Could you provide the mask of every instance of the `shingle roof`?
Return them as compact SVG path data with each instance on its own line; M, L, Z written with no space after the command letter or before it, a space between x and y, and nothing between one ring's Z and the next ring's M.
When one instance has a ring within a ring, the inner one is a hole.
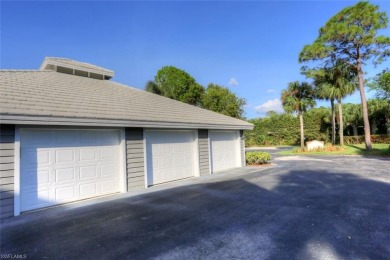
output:
M252 129L253 125L247 122L226 116L177 101L120 84L112 81L87 78L50 71L11 71L1 70L0 75L0 123L54 124L101 125L108 125L148 127L158 127L226 129Z

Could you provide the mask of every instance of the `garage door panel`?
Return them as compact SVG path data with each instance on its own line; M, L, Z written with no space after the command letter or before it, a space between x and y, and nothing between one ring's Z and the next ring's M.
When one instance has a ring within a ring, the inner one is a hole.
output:
M105 160L106 159L113 159L115 155L115 149L112 147L105 147L101 149L101 159Z
M38 182L41 186L42 185L50 184L50 170L48 169L46 170L38 170L37 173L37 184ZM30 183L30 185L35 185L35 183ZM30 174L34 174L34 172L30 172ZM33 178L29 178L30 180Z
M148 175L148 184L151 185L167 182L179 179L191 177L195 175L195 147L195 131L147 131L146 134Z
M177 166L181 166L181 167L185 165L185 161L188 163L188 162L189 161L184 159L186 158L180 156L176 156L172 158L172 164Z
M55 203L67 202L75 200L76 196L75 186L66 186L64 187L60 187L55 189Z
M101 192L104 194L114 192L116 189L116 181L114 180L109 180L105 181L101 181Z
M55 172L55 181L56 183L61 185L62 183L71 181L75 181L75 170L72 166L72 168L64 168L56 169Z
M165 157L159 159L160 164L159 162L158 166L160 166L155 169L167 169L167 168L169 169L173 167L173 158L169 157L163 158Z
M50 164L50 151L48 150L38 150L37 153L36 157L37 159L37 163L41 166L47 165ZM30 155L34 156L33 154Z
M97 166L95 165L91 165L89 166L81 166L79 170L80 178L80 179L84 179L97 178Z
M74 201L81 199L117 192L119 191L119 130L27 130L21 129L21 211L33 209L55 204ZM41 138L42 143L37 140L32 141L28 138Z
M96 195L97 193L98 195L97 188L97 183L95 182L91 182L93 183L88 183L80 184L79 188L79 192L81 197L91 197Z
M101 176L104 177L108 177L115 176L116 172L116 169L115 164L104 164L102 165L101 166Z
M74 162L75 160L75 150L73 149L59 149L55 151L55 163L65 163Z
M79 151L80 156L79 157L81 162L86 161L97 160L97 158L95 148L81 148Z

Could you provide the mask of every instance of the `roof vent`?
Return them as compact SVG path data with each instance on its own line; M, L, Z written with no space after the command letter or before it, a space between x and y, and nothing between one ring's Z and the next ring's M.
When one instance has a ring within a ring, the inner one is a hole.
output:
M64 58L46 57L40 67L40 70L53 70L57 72L62 73L91 78L103 80L109 80L114 76L114 72L110 70L90 64L76 61Z

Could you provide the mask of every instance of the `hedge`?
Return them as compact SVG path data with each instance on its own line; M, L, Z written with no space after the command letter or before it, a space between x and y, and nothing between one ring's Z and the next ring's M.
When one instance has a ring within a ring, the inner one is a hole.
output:
M284 113L282 114L273 114L270 116L262 118L251 119L249 122L254 124L254 129L251 131L245 131L246 145L249 146L258 146L289 145L295 145L300 143L300 133L299 118L294 115ZM329 142L330 140L330 132L331 124L326 120L329 116L329 111L325 108L316 108L304 113L304 119L305 141L318 140Z
M372 143L385 144L390 144L390 135L371 135L371 139ZM350 144L359 144L364 143L364 136L344 136L344 143L349 145Z

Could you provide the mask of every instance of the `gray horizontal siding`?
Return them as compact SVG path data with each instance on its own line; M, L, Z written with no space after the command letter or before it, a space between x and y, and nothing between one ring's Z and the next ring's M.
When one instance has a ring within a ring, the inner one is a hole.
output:
M126 128L125 132L126 134L126 147L127 169L127 185L128 191L133 191L145 188L145 180L144 157L143 134L143 128Z
M208 130L204 129L199 129L198 131L198 135L199 145L198 143L199 149L199 163L200 175L203 175L210 174L210 170L209 153L208 133Z
M241 156L242 166L246 166L245 149L245 138L244 131L242 130L240 130L240 148Z
M14 153L15 131L15 125L0 125L0 219L3 220L14 215Z

